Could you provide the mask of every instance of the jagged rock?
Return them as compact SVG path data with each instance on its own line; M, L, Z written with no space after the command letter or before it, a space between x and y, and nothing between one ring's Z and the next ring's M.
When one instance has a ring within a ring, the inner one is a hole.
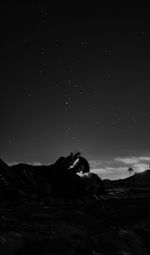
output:
M96 174L92 173L85 173L81 176L77 174L77 165L74 170L68 168L72 162L72 157L68 156L67 158L60 157L54 164L46 166L34 166L26 164L17 164L10 167L2 161L1 164L1 171L2 175L0 179L1 183L6 184L10 189L10 187L19 191L22 191L28 194L33 194L38 193L41 197L43 193L44 197L49 189L54 196L70 196L74 197L80 196L85 193L104 193L104 186L101 180ZM88 170L87 163L83 157L81 163L86 162L86 171Z

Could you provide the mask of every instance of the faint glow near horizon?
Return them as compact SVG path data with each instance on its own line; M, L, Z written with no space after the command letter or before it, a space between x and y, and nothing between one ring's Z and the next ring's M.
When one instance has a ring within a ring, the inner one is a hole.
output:
M98 160L92 161L91 162L91 172L98 174L102 179L120 179L125 178L129 176L129 172L128 171L129 167L132 167L134 171L133 170L133 174L136 173L142 172L148 169L149 169L150 156L132 156L130 157L119 157L115 158L111 161L107 162L106 161L102 163L103 162Z

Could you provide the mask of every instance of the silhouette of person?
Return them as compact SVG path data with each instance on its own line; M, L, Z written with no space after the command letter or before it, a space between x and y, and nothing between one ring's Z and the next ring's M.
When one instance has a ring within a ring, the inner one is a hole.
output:
M73 172L78 173L76 172L88 173L90 170L90 166L88 162L85 158L81 156L81 152L80 154L79 152L75 154L75 160L73 164L69 169Z
M80 170L82 173L86 173L90 171L90 166L88 162L84 157L80 156L79 155L79 160Z
M58 169L62 171L68 170L69 167L73 164L74 158L73 159L73 154L72 152L69 156L65 157L63 157L63 156L58 159L55 163L54 165L56 169Z

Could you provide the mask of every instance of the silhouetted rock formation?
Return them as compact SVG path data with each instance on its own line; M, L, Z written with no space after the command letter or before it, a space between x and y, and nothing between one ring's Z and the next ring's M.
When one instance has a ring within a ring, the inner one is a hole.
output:
M16 177L13 172L12 170L11 172L11 167L10 167L2 160L0 160L0 197L3 199L18 199L20 197L19 192L20 190L14 185L15 183Z
M14 165L10 167L10 170L13 174L13 184L16 188L17 187L27 193L33 191L36 186L36 184L33 178L32 177L33 174L32 174L34 167L34 166L26 164L21 164Z
M51 190L51 194L55 196L77 196L92 192L96 193L104 193L104 186L102 180L95 174L89 173L89 169L90 170L88 161L84 158L79 153L73 154L72 152L69 156L65 157L60 157L54 164L50 165L34 166L27 164L17 164L9 167L5 162L1 161L0 167L0 171L7 181L9 186L22 191L26 193L34 193L38 191L41 192L48 190L48 185ZM80 173L81 171L82 175L77 175Z
M0 160L0 169L3 169L8 167L8 166L1 158Z
M20 196L20 199L14 202L11 198L11 192L8 196L0 197L0 254L5 255L13 254L18 255L22 254L26 255L33 254L47 254L62 255L60 254L89 255L97 254L106 255L122 254L137 255L149 255L150 253L150 170L137 174L125 179L113 181L106 180L102 181L94 173L77 173L71 169L66 167L73 163L69 157L70 164L66 158L68 157L62 157L56 161L53 165L37 167L25 164L20 164L10 167L1 160L0 165L1 175L5 174L6 178L11 176L11 181L7 183L9 187L16 187L16 190L20 190L22 185L23 189L31 192L31 196ZM34 192L30 191L29 185L31 180L37 188ZM45 194L40 197L37 195L40 188L45 189ZM58 169L59 169L61 177L59 179ZM50 192L47 191L50 186ZM45 174L42 172L46 170ZM18 182L20 183L17 187Z
M69 170L76 173L79 172L86 173L90 171L90 166L87 160L83 157L82 157L80 152L76 152L78 153L72 154L73 160L74 161L72 165L69 169L71 169Z
M0 160L0 191L3 192L6 188L7 190L8 182L6 176L8 176L7 171L8 173L8 166L1 158Z
M85 189L89 194L106 194L106 190L103 182L98 175L97 175L93 173L89 172L90 173L86 173L81 176L83 180Z

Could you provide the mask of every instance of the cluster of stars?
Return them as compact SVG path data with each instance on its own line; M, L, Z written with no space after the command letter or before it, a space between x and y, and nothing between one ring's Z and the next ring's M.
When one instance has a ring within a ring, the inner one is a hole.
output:
M46 8L42 8L41 11L41 13L42 23L46 23L47 21L48 12Z
M74 142L75 140L76 142L77 138L74 134L73 128L69 126L66 128L67 132L67 137L69 135Z
M71 80L67 80L69 81L65 81L65 84L66 88L65 86L66 91L64 95L65 110L65 112L68 112L70 104L71 104L71 97L69 93L69 91L70 91L68 87L70 87L72 83L71 84Z
M65 85L64 89L65 91L64 96L65 112L68 112L69 110L69 108L72 102L72 95L74 95L74 89L78 92L78 96L82 96L85 95L85 90L79 86L80 85L71 81L73 80L69 79L67 82L67 79L64 83Z
M40 54L43 56L47 56L47 53L45 47L41 47L40 50Z
M105 48L104 51L104 53L106 57L111 55L111 51L107 48Z
M78 93L78 96L82 96L88 93L85 89L81 88L78 83L74 83L70 78L63 83L65 84L63 92L63 102L64 112L67 113L69 112L71 105L73 101L73 95L71 91L74 89L76 89ZM110 125L112 128L116 128L118 126L122 127L121 126L121 124L126 122L125 126L130 124L134 125L137 123L137 119L135 116L131 116L128 120L124 121L126 120L121 116L121 117L116 115L116 111L115 106L112 106L112 119ZM42 9L41 13L42 17L42 22L46 24L48 13L46 9ZM112 50L108 49L110 48L105 48L104 50L103 48L104 56L108 57L112 55ZM73 72L73 68L68 65L64 65L64 67L62 67L69 71L68 72L68 76L72 76ZM40 49L40 53L43 57L47 56L47 51L45 47L41 47ZM96 104L91 105L91 111L94 113L98 112L98 108ZM104 77L109 80L113 77L111 72L106 73L108 72L104 73ZM42 65L40 70L40 74L42 75L46 73L46 66ZM80 40L80 46L82 47L87 46L87 41L85 40ZM145 31L141 31L139 35L139 39L143 39L145 35ZM91 95L95 95L98 93L96 89L91 90ZM54 40L56 44L60 44L62 41L58 38ZM102 125L102 124L101 120L97 120L96 122L95 120L95 125ZM66 130L71 134L72 133L72 129L69 125ZM58 59L57 63L59 64L63 62L59 60L62 58L60 56L56 56ZM56 87L59 89L63 87L63 85L61 86L60 84L56 83ZM146 113L145 116L148 119L150 119L150 115ZM72 136L72 140L76 140L76 136ZM78 58L77 62L79 63L80 62L80 58ZM31 93L29 93L28 97L31 97ZM93 100L92 103L93 104Z

